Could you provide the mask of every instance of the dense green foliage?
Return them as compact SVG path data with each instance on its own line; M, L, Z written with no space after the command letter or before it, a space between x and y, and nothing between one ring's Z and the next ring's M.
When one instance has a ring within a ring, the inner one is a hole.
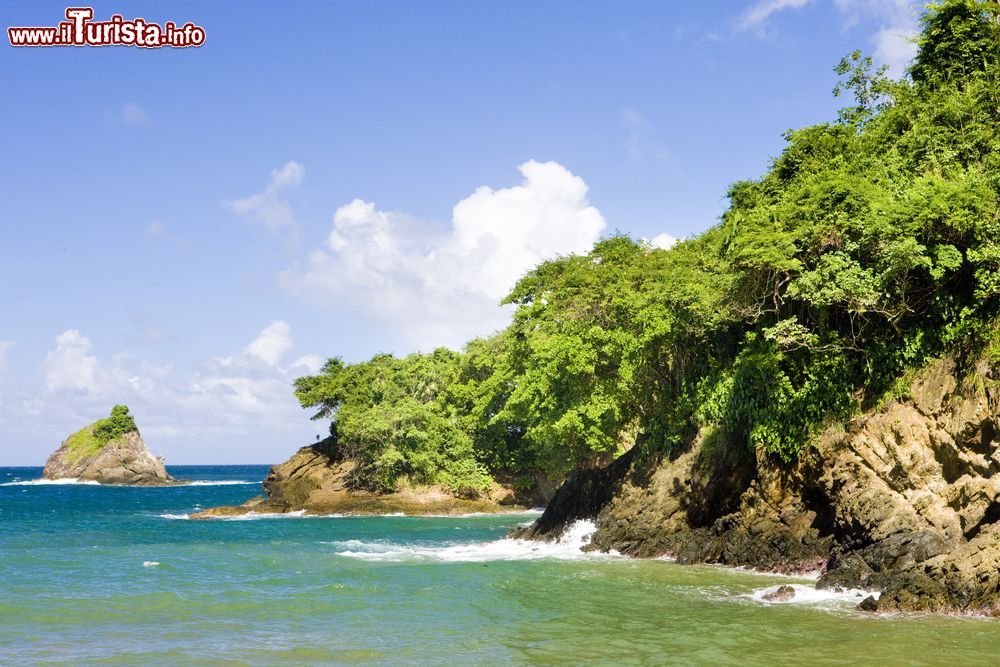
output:
M320 375L299 380L295 387L303 406L321 406L319 417L333 417L336 441L362 462L362 480L389 489L401 475L472 490L485 487L490 474L542 471L559 476L578 466L597 464L636 442L665 452L686 444L702 426L717 426L732 446L748 446L790 462L824 421L843 417L885 394L901 376L936 354L983 345L995 329L1000 284L1000 30L996 3L950 0L927 10L910 79L890 81L858 52L846 57L835 69L842 79L834 94L854 96L837 121L787 132L787 146L761 179L734 183L729 192L730 206L719 225L666 251L620 236L600 241L588 255L564 257L542 264L521 279L506 300L517 307L511 326L489 339L472 341L461 355L442 350L399 360L384 355L354 366L333 359Z
M121 405L115 405L113 408L109 417L98 421L93 426L93 434L97 441L102 445L112 440L131 432L137 432L138 429L131 415L127 406Z
M66 441L69 457L74 460L96 455L109 442L127 433L139 431L127 407L122 405L116 405L108 418L101 419L69 436Z
M445 349L426 355L415 354L400 360L384 353L363 364L347 365L337 358L329 360L319 375L301 378L294 385L303 405L320 406L319 418L332 417L331 439L344 455L358 462L354 479L358 485L378 490L392 490L404 476L420 484L439 484L457 493L472 494L485 490L492 480L473 454L471 438L460 426L452 408L442 397L442 391L454 374L460 355Z

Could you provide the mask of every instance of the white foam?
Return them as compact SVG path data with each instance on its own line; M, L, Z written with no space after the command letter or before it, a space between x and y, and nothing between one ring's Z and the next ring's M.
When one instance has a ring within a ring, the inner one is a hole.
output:
M143 563L143 567L155 567L160 565L160 563L156 561L144 561Z
M307 517L305 509L296 511L283 513L267 513L249 512L243 515L231 516L212 517L211 519L227 521L248 521L266 519L287 519Z
M58 485L75 485L104 486L100 482L92 480L80 480L76 478L68 478L50 479L43 478L31 480L17 480L0 484L0 486L35 486ZM171 485L157 488L175 488L185 486L217 486L240 485L255 485L261 482L241 480L197 480L193 481L179 480L187 483L179 485ZM134 486L132 485L106 485L110 486Z
M420 514L408 515L403 513L383 515L386 516L411 516L417 518L467 518L490 517L500 516L521 517L536 517L541 515L544 510L534 509L512 512L475 512L459 514ZM520 524L526 528L531 522Z
M376 514L347 514L341 513L319 514L310 514L305 510L300 510L284 513L269 513L249 512L243 515L227 516L211 516L206 518L212 520L241 521L280 518L334 519L343 518L367 519L388 518L406 518L415 519L436 518L457 519L483 517L503 517L536 516L542 512L533 509L521 512L499 513L489 513L481 512L455 515L445 514L412 514L398 513ZM190 519L190 514L175 514L165 513L157 516L167 519ZM532 525L530 521L518 525L525 527Z
M552 559L567 560L592 560L616 557L617 553L604 553L586 552L581 549L589 544L596 527L593 521L577 521L569 527L560 539L553 541L538 541L507 538L490 542L449 544L434 546L407 546L383 541L369 542L354 540L324 543L337 547L337 555L363 560L397 562L415 561L472 562Z
M793 574L772 571L765 569L760 569L741 566L720 566L729 569L752 574L762 574L771 577L779 577L797 580L805 580L818 581L824 572L819 570L809 571Z
M782 584L756 590L748 596L758 603L770 604L842 605L847 602L856 605L868 596L871 595L878 599L880 593L876 591L868 591L860 589L818 589L813 586L798 584ZM780 586L791 586L796 593L790 600L765 600L764 596L777 591Z
M49 479L44 478L32 480L21 480L3 483L0 486L26 486L65 485L93 485L100 486L99 482L91 480L80 480L77 478L67 478Z
M253 485L260 484L260 482L240 480L218 480L214 481L208 480L203 481L199 480L195 480L186 484L186 486L217 486L240 485ZM182 482L187 480L178 480Z

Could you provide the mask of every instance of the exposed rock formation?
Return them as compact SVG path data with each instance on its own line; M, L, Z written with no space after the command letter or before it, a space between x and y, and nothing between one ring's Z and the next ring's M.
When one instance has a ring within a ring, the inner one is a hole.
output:
M79 479L84 481L133 486L162 486L172 484L182 484L169 475L163 464L163 459L153 456L142 439L127 406L115 405L109 416L81 429L67 438L45 463L45 469L42 474L49 479Z
M48 459L43 472L44 477L50 479L76 478L82 481L93 481L109 485L155 486L182 484L167 473L162 458L155 457L146 446L137 430L126 433L103 444L96 443L93 438L93 424L66 439Z
M192 515L196 519L227 517L251 513L284 513L304 510L310 514L362 514L367 515L400 513L409 514L461 514L477 512L507 512L522 509L509 489L499 487L487 498L468 499L455 497L438 488L407 489L387 494L381 494L351 488L351 475L354 465L351 461L340 459L332 448L325 443L300 448L288 461L271 468L263 484L266 496L255 498L242 505L217 507Z
M763 594L762 599L769 602L786 602L794 599L796 593L794 587L787 585L781 585L776 590Z
M880 598L865 600L865 608L880 611L925 610L1000 614L1000 386L987 362L962 364L943 358L918 374L907 398L861 416L844 426L832 427L815 439L795 468L736 454L741 449L720 441L718 432L702 432L689 450L671 459L649 462L624 458L598 473L587 471L565 485L542 517L521 536L547 538L558 534L573 518L596 517L597 529L590 547L644 557L672 555L682 562L713 562L789 573L820 570L820 587L854 587L880 590ZM596 475L604 475L601 484L585 483Z

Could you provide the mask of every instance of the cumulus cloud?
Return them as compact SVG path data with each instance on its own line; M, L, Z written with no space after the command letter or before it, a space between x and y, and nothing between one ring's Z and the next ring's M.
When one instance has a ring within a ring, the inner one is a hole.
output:
M875 46L875 60L887 66L889 75L895 77L901 76L915 56L917 51L917 47L913 39L917 30L899 26L895 27L883 27L871 38Z
M256 357L273 366L277 366L284 354L294 347L291 337L291 331L289 326L286 322L276 320L263 330L258 337L245 348L246 354Z
M100 371L97 358L90 354L92 341L75 329L69 329L56 337L56 347L49 353L42 366L46 386L50 392L70 391L83 392L93 391Z
M677 239L671 235L666 233L662 233L655 236L651 239L644 239L642 240L654 247L666 250L670 248L677 243Z
M129 405L158 454L164 451L161 441L174 439L175 450L188 460L254 459L256 451L267 452L283 445L290 451L314 437L317 427L309 422L290 389L294 378L317 372L325 360L317 355L305 355L286 365L281 360L293 347L289 324L276 319L242 347L230 354L212 357L188 370L179 370L170 363L158 365L123 352L106 358L95 355L92 340L74 328L56 336L54 346L42 363L37 381L26 380L14 399L0 402L0 421L13 425L0 441L45 437L53 443L84 424L106 415L112 405L122 403ZM213 454L205 450L206 444L224 442L248 448L242 456L238 450Z
M267 186L261 191L243 198L223 202L224 206L253 223L260 225L269 231L274 232L286 227L295 227L294 218L290 204L283 196L285 192L298 186L303 180L305 171L303 165L294 161L289 161L280 168L272 170Z
M508 323L509 309L497 305L524 272L545 260L564 254L588 252L606 225L599 211L588 203L586 182L558 163L530 161L520 165L521 184L495 190L484 185L454 206L450 229L431 235L426 228L404 214L379 210L374 203L356 199L336 210L326 245L313 250L302 264L285 272L280 279L287 289L320 302L332 299L349 299L375 317L398 328L410 344L425 350L442 344L456 347L472 337L490 333Z

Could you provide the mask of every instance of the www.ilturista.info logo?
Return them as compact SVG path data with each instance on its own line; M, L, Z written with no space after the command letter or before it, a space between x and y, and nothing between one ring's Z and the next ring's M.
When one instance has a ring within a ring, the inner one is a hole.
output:
M70 7L65 10L66 21L61 21L56 27L11 27L7 29L10 45L17 47L87 46L133 46L147 48L171 47L175 48L198 47L205 43L206 36L205 29L190 22L178 27L175 22L169 21L162 26L139 18L125 20L122 15L112 15L109 21L92 21L94 13L91 7Z

